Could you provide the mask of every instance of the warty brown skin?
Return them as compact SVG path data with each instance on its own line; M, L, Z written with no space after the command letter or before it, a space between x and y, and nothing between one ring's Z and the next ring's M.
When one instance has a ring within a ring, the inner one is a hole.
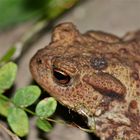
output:
M33 77L41 87L42 87L62 104L71 109L88 118L88 124L92 130L93 128L95 134L102 140L140 140L140 32L129 33L122 39L116 36L106 33L98 31L91 31L81 34L72 23L64 23L55 27L53 33L51 43L47 46L36 53L31 60L30 65L30 69Z

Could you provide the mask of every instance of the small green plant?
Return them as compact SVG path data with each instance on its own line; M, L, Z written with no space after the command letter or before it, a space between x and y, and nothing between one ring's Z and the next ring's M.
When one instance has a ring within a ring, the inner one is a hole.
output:
M46 132L49 132L52 128L51 124L48 122L48 118L51 116L52 116L56 109L57 103L55 99L51 97L44 99L38 102L34 113L33 111L28 109L27 107L35 103L38 99L41 93L41 91L39 87L34 85L30 85L23 88L21 88L16 91L15 92L11 98L8 98L8 97L4 95L4 92L12 86L16 77L17 70L17 66L16 64L12 62L9 62L4 65L0 67L0 114L6 117L7 119L8 124L15 134L21 137L22 137L28 134L29 128L29 119L27 113L34 115L37 117L36 123L38 127Z

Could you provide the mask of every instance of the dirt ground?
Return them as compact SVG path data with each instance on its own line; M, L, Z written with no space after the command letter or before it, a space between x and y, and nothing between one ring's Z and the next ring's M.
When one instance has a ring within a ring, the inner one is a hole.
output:
M119 36L123 36L126 32L130 31L134 31L138 29L140 29L140 0L86 0L80 4L68 13L63 16L56 21L55 24L61 23L67 21L73 22L78 28L81 32L84 32L91 29L94 30L100 30L118 35ZM95 139L95 138L90 136L86 133L76 128L70 127L64 125L60 125L56 124L54 127L54 130L50 133L43 136L45 138L39 138L38 130L34 127L34 122L35 122L34 118L33 118L30 123L31 123L30 128L31 126L29 137L28 135L27 140L83 140L88 140ZM23 55L21 59L20 57L19 64L19 68L17 77L16 82L16 88L24 87L25 86L30 84L32 80L31 73L30 75L28 64L29 66L29 60L38 49L43 47L47 45L50 40L51 33L51 29L45 33L38 41L31 46L29 46L28 50ZM8 50L9 46L20 38L24 32L29 31L31 25L30 23L26 23L21 25L0 33L0 57ZM0 135L0 140L8 140L8 138L1 135L5 132L1 132ZM63 112L62 114L60 113L63 117Z

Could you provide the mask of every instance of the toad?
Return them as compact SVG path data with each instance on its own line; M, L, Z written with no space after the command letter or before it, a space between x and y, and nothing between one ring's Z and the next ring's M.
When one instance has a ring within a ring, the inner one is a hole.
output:
M111 34L99 31L89 31L85 33L80 33L72 23L62 23L54 28L50 44L36 53L31 60L30 65L30 69L33 77L41 87L45 89L52 96L62 104L72 110L88 118L88 125L93 132L102 140L140 140L140 32L135 32L129 33L122 38L116 36Z

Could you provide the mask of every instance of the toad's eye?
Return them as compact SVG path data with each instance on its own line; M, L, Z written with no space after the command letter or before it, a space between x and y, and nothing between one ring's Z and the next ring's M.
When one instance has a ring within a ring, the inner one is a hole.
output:
M53 75L55 79L59 84L63 84L64 85L69 83L71 78L70 77L67 73L59 69L55 68L53 70Z

